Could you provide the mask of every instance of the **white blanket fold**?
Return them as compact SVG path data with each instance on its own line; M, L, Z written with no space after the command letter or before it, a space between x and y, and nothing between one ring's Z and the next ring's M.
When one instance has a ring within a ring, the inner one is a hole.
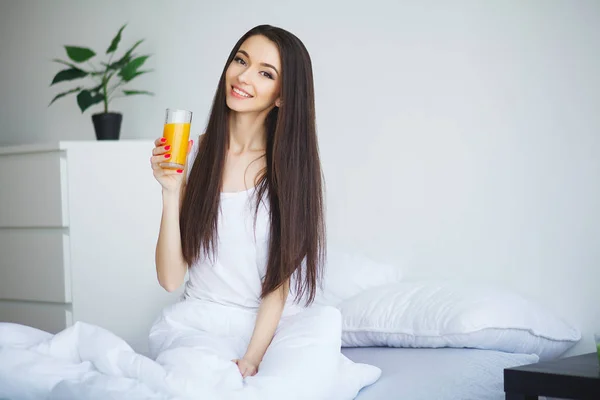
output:
M17 324L0 323L0 398L21 399L198 399L250 400L289 399L353 399L361 388L376 381L382 372L371 365L353 363L341 354L341 318L338 310L331 307L313 307L296 314L283 317L256 375L243 379L232 359L242 357L248 345L257 314L238 308L225 306L198 300L185 300L166 308L152 326L149 338L150 357L136 353L123 339L100 327L80 322L55 335Z

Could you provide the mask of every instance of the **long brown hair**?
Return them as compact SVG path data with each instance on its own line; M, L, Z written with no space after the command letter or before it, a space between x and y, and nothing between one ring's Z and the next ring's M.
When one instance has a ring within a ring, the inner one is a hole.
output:
M281 106L273 108L265 120L267 136L266 168L260 176L257 185L257 208L266 195L270 208L270 235L266 275L263 281L261 298L274 291L291 278L296 302L305 297L307 305L313 302L322 274L322 269L325 257L325 229L323 195L323 183L315 124L314 89L311 59L303 43L294 35L282 29L268 25L261 25L252 29L239 39L229 55L218 84L206 130L190 172L180 216L181 237L184 260L191 266L202 256L210 257L217 249L219 205L225 159L229 143L228 118L229 109L226 104L225 83L226 71L243 42L253 35L262 35L278 46L282 67Z

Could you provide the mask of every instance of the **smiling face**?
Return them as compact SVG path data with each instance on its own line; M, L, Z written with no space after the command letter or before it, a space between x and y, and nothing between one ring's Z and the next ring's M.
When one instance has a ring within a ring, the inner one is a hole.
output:
M260 113L270 111L273 107L278 106L281 87L281 63L278 48L273 42L261 35L254 35L244 41L227 69L225 78L226 104L232 111L243 113L249 112Z

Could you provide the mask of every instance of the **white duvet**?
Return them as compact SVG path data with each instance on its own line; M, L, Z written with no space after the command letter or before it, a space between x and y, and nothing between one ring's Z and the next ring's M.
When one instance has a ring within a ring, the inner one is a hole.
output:
M283 317L256 375L243 379L232 359L242 357L247 347L257 314L238 308L225 306L198 300L185 300L166 308L153 325L149 337L150 357L138 354L122 339L100 327L79 322L67 329L54 335L26 326L0 322L0 399L125 399L129 400L144 399L243 399L247 400L292 399L353 399L361 388L376 381L382 372L377 367L352 362L340 353L341 339L341 324L339 311L331 307L312 307L297 314Z

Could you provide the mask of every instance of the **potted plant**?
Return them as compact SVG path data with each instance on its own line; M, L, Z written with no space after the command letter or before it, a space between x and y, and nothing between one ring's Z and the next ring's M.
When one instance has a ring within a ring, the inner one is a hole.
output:
M97 54L87 47L65 46L67 55L71 62L59 59L52 60L69 67L58 72L54 77L50 86L62 82L85 78L91 78L94 83L91 87L79 86L58 94L50 102L49 106L59 99L68 95L77 93L77 103L82 113L91 106L103 102L103 112L91 115L98 140L115 140L119 138L122 114L115 112L109 112L109 105L113 98L136 95L153 95L150 91L126 89L122 86L130 83L135 78L152 70L139 70L151 55L139 55L134 52L143 41L143 39L138 41L117 60L113 62L114 55L121 40L121 35L127 24L124 24L119 30L106 51L109 56L108 63L101 62L99 67L90 61Z

